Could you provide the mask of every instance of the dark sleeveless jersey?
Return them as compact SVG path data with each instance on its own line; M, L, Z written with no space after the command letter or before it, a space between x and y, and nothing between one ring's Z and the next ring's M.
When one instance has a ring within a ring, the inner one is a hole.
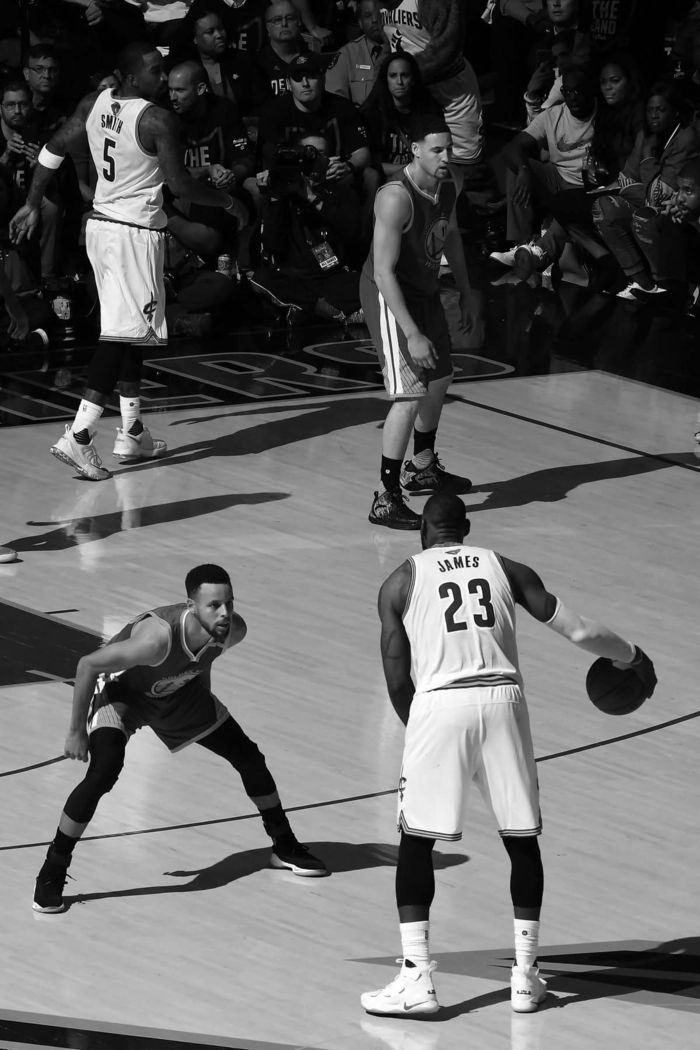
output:
M440 263L450 218L456 202L457 192L454 181L450 178L439 182L435 197L419 188L410 177L408 167L391 178L378 190L378 195L388 186L400 184L409 195L412 207L412 216L403 232L398 260L396 266L396 277L404 295L410 298L424 298L437 294L439 290L438 282ZM363 275L374 284L373 245L363 267Z
M130 639L134 626L150 616L166 624L170 632L170 645L167 654L158 666L138 666L110 676L109 680L134 693L154 698L165 697L184 689L210 669L213 662L227 647L227 642L220 643L211 638L196 655L191 652L185 640L185 621L192 614L185 602L155 609L141 614L125 626L111 639L109 644Z

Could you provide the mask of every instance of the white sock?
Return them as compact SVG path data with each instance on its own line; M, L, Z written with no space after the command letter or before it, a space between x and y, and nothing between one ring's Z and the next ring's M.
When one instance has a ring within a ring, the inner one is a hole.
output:
M140 397L124 397L120 395L119 400L123 431L125 434L129 433L133 424L141 419L140 406Z
M537 956L540 920L526 920L514 918L515 963L518 968L522 970L532 968L535 964Z
M81 401L71 428L73 435L86 430L91 433L104 412L103 407L83 399Z
M409 960L420 969L428 969L429 960L429 920L414 922L407 922L399 923L404 963Z

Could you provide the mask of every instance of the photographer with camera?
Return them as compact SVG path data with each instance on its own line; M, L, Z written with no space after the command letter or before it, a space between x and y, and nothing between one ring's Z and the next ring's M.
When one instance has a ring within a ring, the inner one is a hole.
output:
M301 134L291 144L278 146L272 157L269 169L259 174L258 179L262 194L262 250L265 263L251 278L251 287L285 313L287 324L294 324L311 315L341 322L360 321L359 272L348 266L361 215L361 205L351 177L335 178L327 139L319 135Z

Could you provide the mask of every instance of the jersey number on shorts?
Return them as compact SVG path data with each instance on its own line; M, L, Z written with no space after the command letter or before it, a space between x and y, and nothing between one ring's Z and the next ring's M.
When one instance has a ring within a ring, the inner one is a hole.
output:
M104 142L103 159L105 162L105 166L102 170L102 174L104 179L109 182L114 182L116 174L115 167L115 159L111 151L115 149L117 144L113 139L105 138Z
M441 599L451 599L449 604L444 613L447 633L468 630L469 624L466 619L457 619L456 615L464 606L462 591L460 587L456 582L450 581L440 585L438 593ZM476 613L471 617L475 626L483 628L492 628L495 624L495 611L491 601L491 591L487 579L470 579L467 588L469 594L478 596L481 611Z

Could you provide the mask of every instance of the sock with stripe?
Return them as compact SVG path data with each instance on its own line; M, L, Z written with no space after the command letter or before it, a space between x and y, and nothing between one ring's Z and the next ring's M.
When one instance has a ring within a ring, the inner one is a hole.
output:
M73 423L71 427L71 431L76 441L80 444L85 445L89 444L91 439L90 434L101 417L104 411L103 407L82 398Z
M399 923L404 964L408 968L417 967L421 969L427 969L429 964L429 920L424 921L406 922Z
M380 482L386 491L396 491L400 489L400 476L402 461L391 459L382 455L380 478Z
M143 431L143 424L141 420L140 401L140 397L125 397L120 395L119 399L122 422L123 433L136 437L140 435Z

